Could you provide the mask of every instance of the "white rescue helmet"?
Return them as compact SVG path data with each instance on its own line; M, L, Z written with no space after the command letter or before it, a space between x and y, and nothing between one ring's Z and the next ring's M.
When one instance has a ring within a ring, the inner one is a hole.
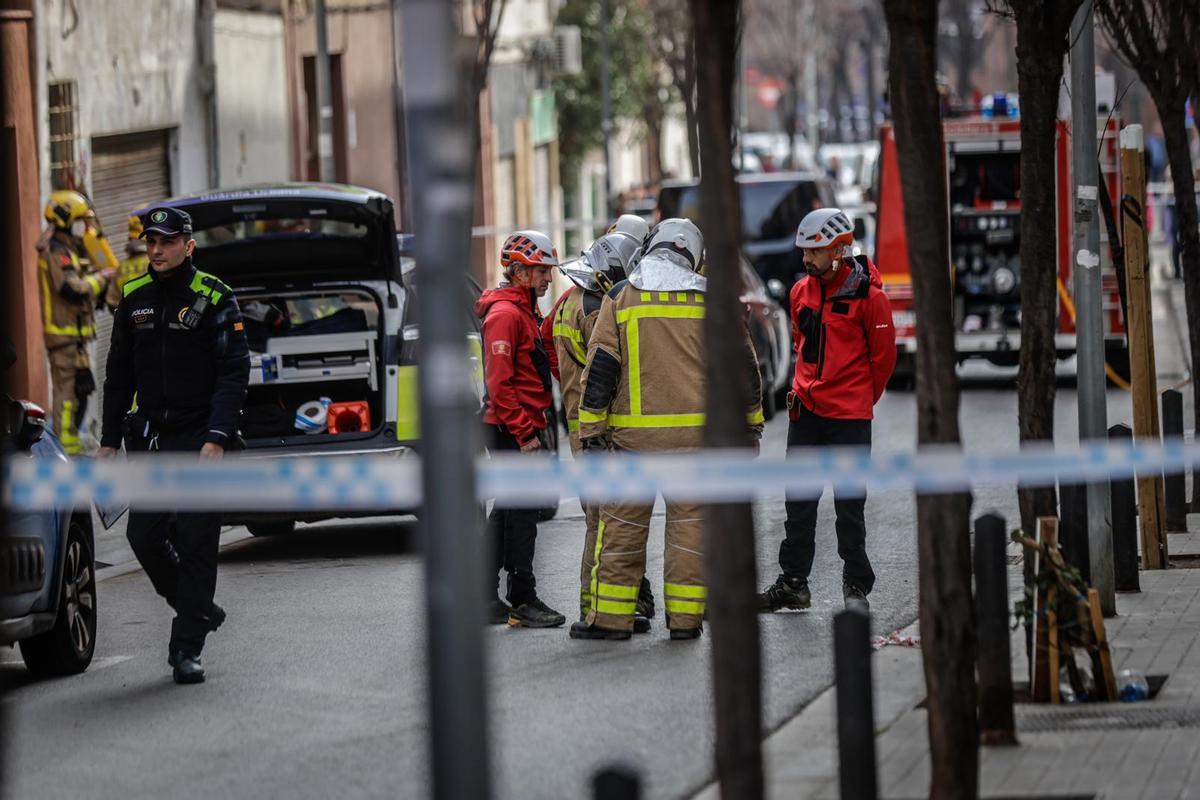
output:
M625 279L633 257L641 244L641 240L633 237L627 233L618 231L608 233L596 239L583 255L583 259L594 271L600 284L606 290L616 283Z
M617 233L624 233L630 235L640 244L645 239L649 231L649 224L640 216L633 214L621 214L607 231L608 234Z
M854 228L847 216L839 208L820 208L809 213L800 222L796 235L795 244L798 249L822 249L836 245L851 245L854 238Z
M650 230L642 252L642 258L657 250L665 249L684 256L693 271L700 272L704 265L704 247L703 236L695 224L685 218L669 218L661 221Z
M559 263L557 252L549 236L537 230L519 230L508 236L502 245L500 265L510 277L515 267L557 267Z

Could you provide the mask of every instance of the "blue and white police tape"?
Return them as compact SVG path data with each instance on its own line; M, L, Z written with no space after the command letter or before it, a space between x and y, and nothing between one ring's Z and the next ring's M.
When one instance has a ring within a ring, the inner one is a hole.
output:
M685 501L726 502L809 492L831 485L842 491L902 489L930 493L964 490L977 485L1051 485L1057 482L1082 483L1184 471L1200 461L1200 443L1171 438L1161 443L1101 442L1070 448L1036 445L1009 452L965 452L952 448L924 448L914 452L871 452L863 448L824 448L795 451L790 457L757 457L751 452L703 450L677 454L593 454L574 460L503 453L478 461L476 496L508 504L549 504L561 497L579 496L600 501L644 501L662 493ZM219 461L201 461L193 457L161 454L110 460L9 458L3 462L5 503L16 509L83 507L93 501L102 506L126 504L147 509L206 511L402 510L419 508L422 490L419 458L352 456L261 458L231 456Z

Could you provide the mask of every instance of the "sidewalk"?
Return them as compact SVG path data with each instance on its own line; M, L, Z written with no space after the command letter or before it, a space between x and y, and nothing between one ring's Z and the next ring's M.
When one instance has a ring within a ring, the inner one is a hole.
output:
M1179 566L1170 570L1140 572L1141 592L1117 595L1118 617L1106 621L1116 672L1128 668L1167 677L1157 698L1137 704L1017 705L1018 747L980 748L980 796L986 798L1104 798L1111 800L1200 798L1200 533L1170 534L1169 547ZM874 652L873 670L879 797L891 800L928 797L930 774L926 710L916 708L925 695L920 648L890 645ZM829 689L766 740L763 746L768 798L839 798L834 688ZM1028 680L1022 631L1012 637L1014 683ZM1016 549L1010 549L1009 588L1015 594L1022 579ZM695 800L715 800L720 796L714 784L700 793ZM1200 531L1200 515L1189 515L1189 530ZM902 637L917 635L915 625L899 633Z

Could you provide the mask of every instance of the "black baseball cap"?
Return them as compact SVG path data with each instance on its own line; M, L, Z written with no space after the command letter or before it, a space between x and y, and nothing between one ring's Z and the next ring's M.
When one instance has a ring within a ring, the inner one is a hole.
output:
M144 238L148 233L155 232L170 236L181 234L189 235L193 232L192 219L187 212L171 207L164 206L153 208L141 216L143 231L138 238Z

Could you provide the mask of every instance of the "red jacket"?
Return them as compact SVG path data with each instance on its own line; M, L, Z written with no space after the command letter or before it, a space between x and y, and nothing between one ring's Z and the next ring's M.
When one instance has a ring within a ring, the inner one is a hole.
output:
M483 418L485 423L501 425L523 445L547 425L545 413L552 403L549 361L541 341L540 322L529 290L511 286L484 291L474 309L483 322L483 348L488 398Z
M802 278L791 289L790 305L796 365L792 389L803 406L818 416L839 419L872 419L874 405L882 395L896 362L895 331L889 302L876 269L865 255L843 260L841 275L828 285L809 275Z

